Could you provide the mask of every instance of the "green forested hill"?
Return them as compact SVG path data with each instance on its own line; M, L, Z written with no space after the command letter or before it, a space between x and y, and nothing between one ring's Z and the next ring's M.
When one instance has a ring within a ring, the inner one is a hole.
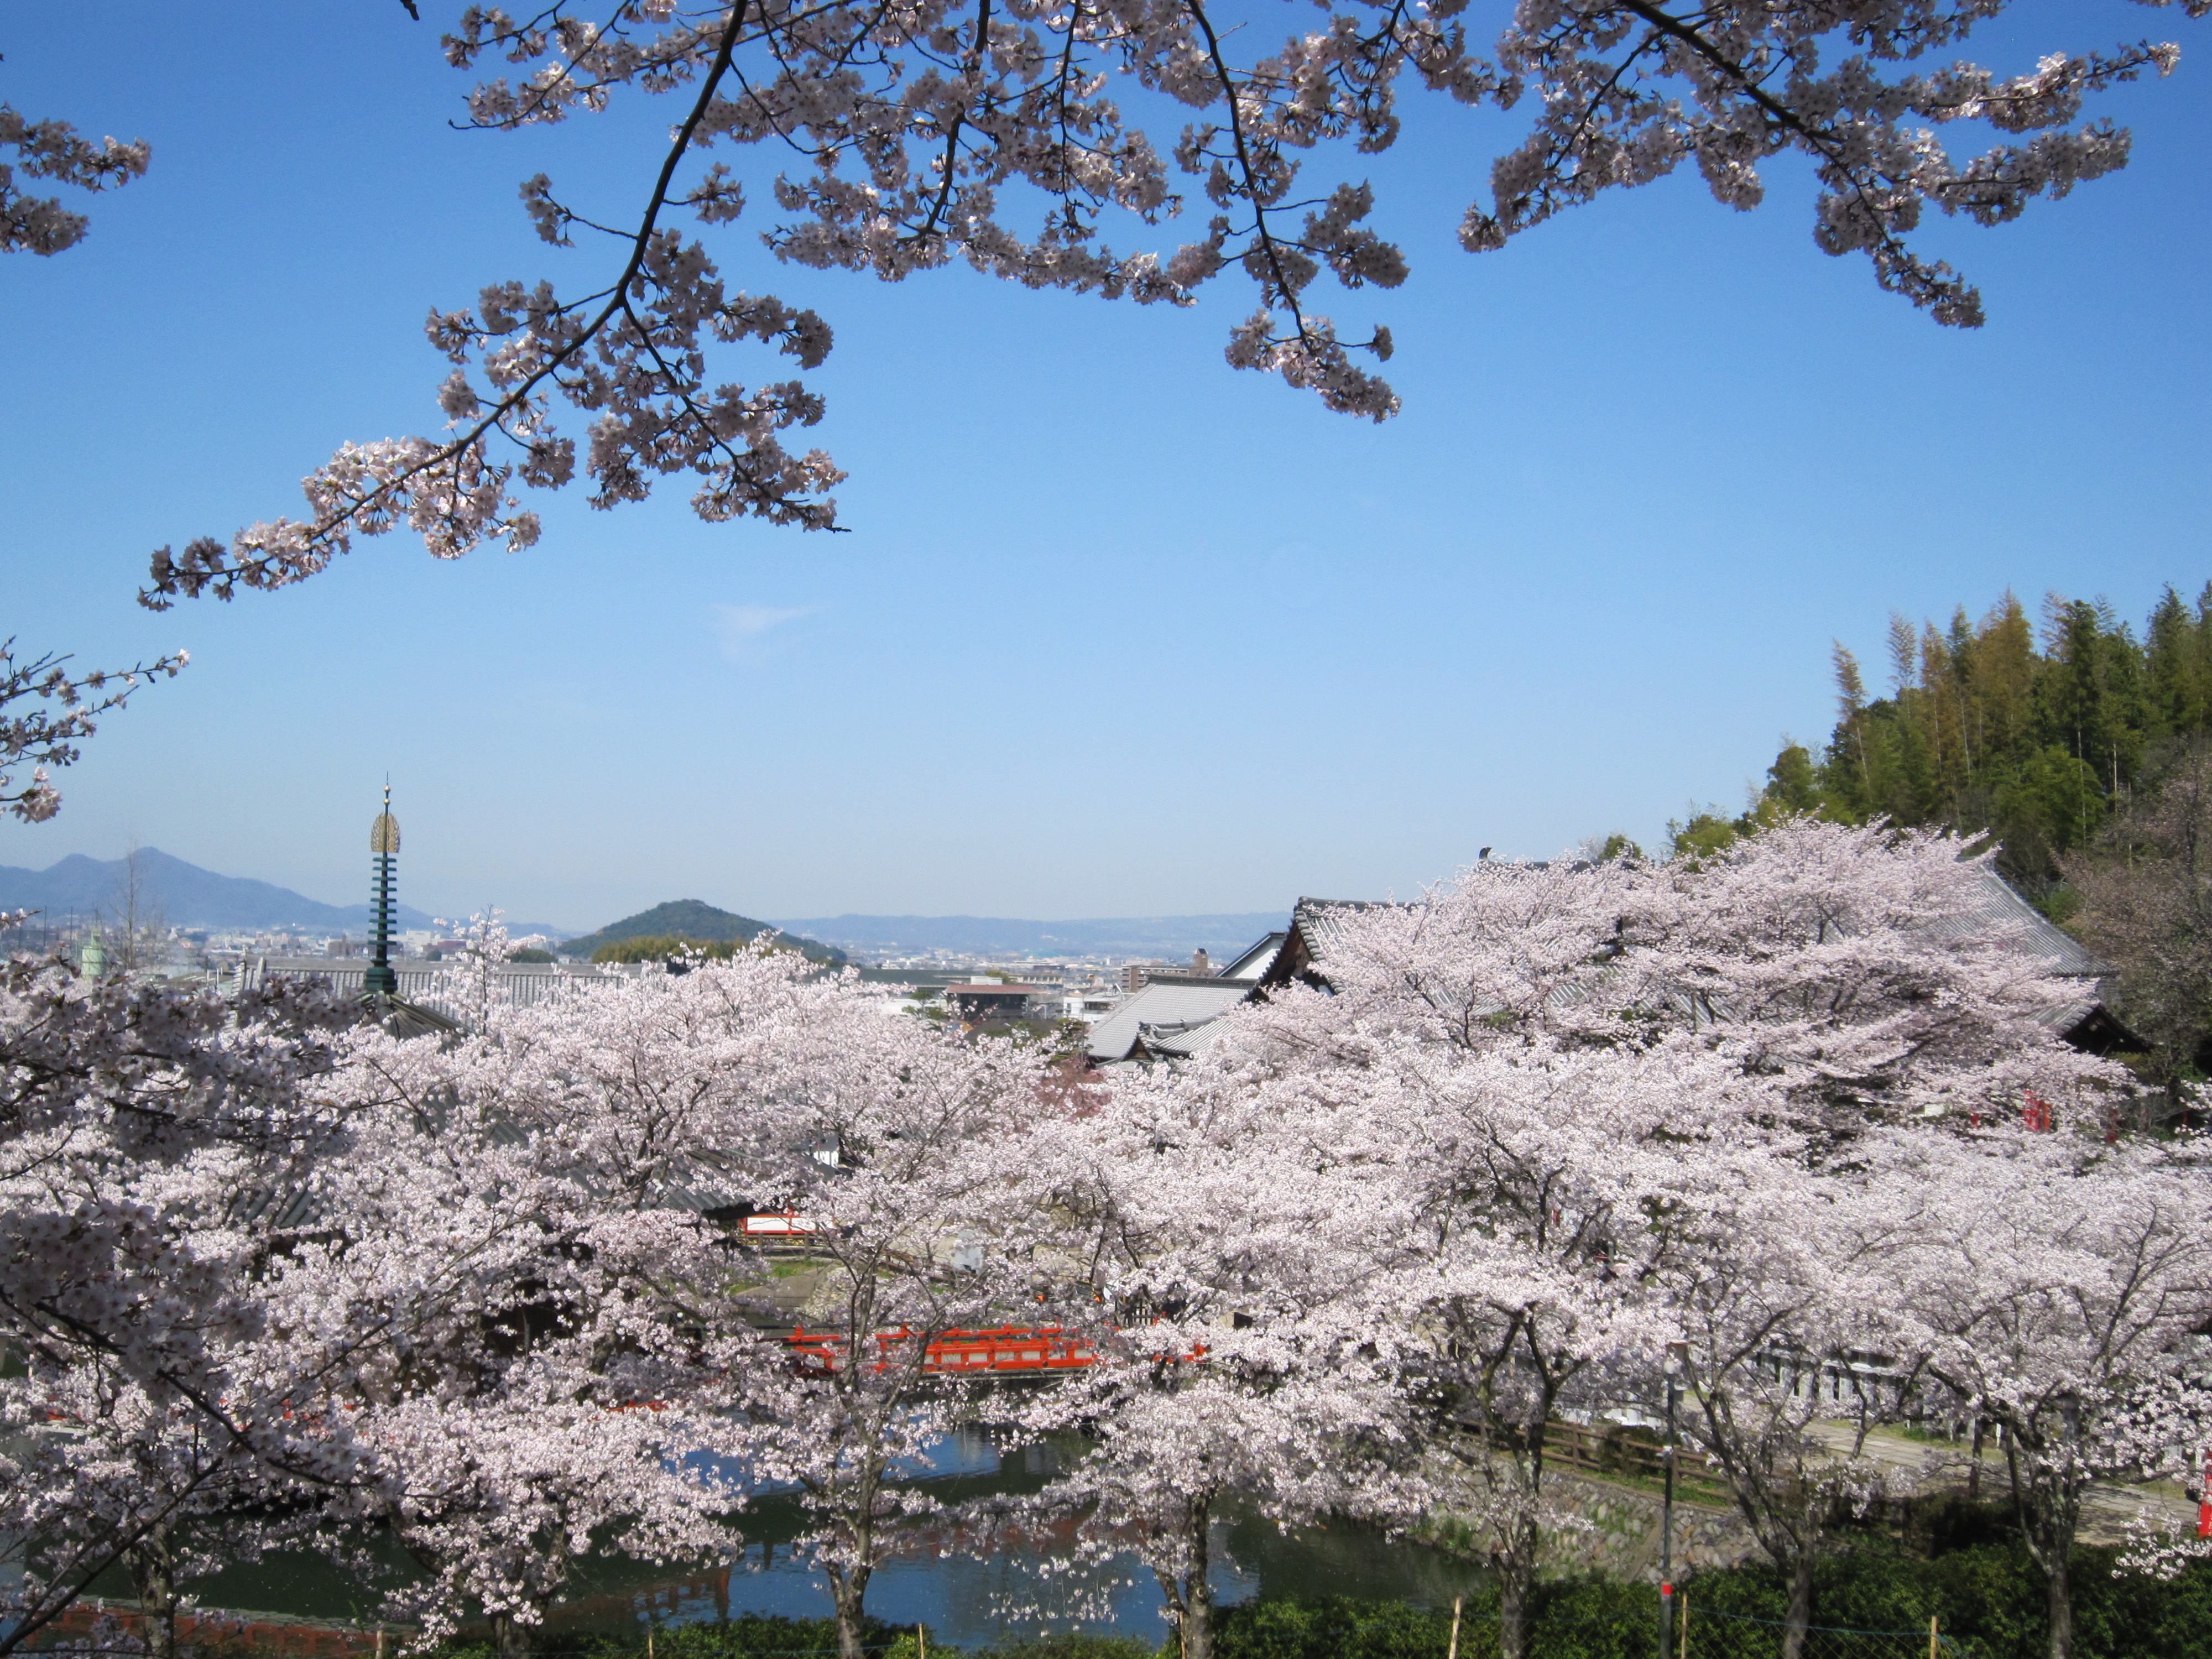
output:
M844 953L811 939L784 935L772 924L724 910L695 899L665 902L643 912L611 923L594 933L562 944L562 953L588 957L599 950L634 939L669 939L705 944L749 942L763 934L781 939L802 951L811 961L844 962Z
M2168 586L2140 636L2105 603L2047 597L2039 629L2008 592L1976 623L1961 606L1945 629L1892 615L1886 695L1869 697L1862 665L1840 643L1834 649L1839 720L1820 750L1790 743L1776 757L1762 798L1739 819L1704 812L1675 827L1678 848L1711 847L1789 812L1814 811L1851 823L1876 817L1996 835L2006 873L2035 893L2058 879L2057 856L2087 842L2118 805L2155 775L2183 740L2212 732L2212 583L2190 605Z

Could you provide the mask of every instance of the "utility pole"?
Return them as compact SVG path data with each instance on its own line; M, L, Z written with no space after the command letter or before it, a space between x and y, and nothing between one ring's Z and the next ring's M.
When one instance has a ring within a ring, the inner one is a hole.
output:
M1672 1546L1677 1441L1677 1417L1680 1366L1688 1354L1686 1342L1668 1343L1664 1369L1666 1393L1666 1441L1663 1454L1663 1490L1661 1549L1661 1591L1658 1659L1670 1659L1674 1621Z
M2208 1447L2204 1453L2203 1480L2201 1486L2197 1534L2201 1538L2212 1538L2212 1447Z

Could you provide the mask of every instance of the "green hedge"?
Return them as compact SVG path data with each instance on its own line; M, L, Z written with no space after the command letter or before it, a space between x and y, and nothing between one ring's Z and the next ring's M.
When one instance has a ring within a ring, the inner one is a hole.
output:
M1973 1659L2041 1659L2046 1650L2046 1580L2021 1546L2009 1542L1977 1544L1925 1559L1865 1546L1821 1562L1815 1581L1814 1623L1850 1629L1923 1630L1933 1614L1942 1632ZM2112 1549L2081 1548L2070 1565L2075 1653L2079 1659L2148 1659L2149 1656L2212 1654L2212 1565L2201 1565L2170 1582L2115 1571ZM1745 1568L1703 1576L1691 1583L1692 1620L1701 1609L1779 1620L1786 1608L1786 1587L1771 1570Z
M1823 1560L1816 1576L1814 1625L1837 1632L1923 1632L1933 1614L1958 1659L2044 1659L2045 1579L2017 1544L1983 1538L1925 1556L1875 1540ZM1238 1603L1218 1613L1216 1659L1445 1659L1450 1611L1400 1602L1332 1598ZM2073 1571L2076 1659L2157 1659L2212 1654L2212 1563L2201 1563L2171 1582L2115 1572L2111 1549L2079 1550ZM1656 1593L1653 1585L1579 1578L1540 1583L1528 1613L1531 1659L1643 1659L1656 1648ZM1778 1652L1787 1588L1772 1568L1747 1565L1687 1577L1692 1653L1717 1659L1759 1659ZM819 1659L836 1648L833 1621L749 1614L728 1621L664 1626L654 1633L653 1659ZM1151 1659L1162 1650L1139 1638L1063 1633L1009 1640L967 1653L966 1659ZM1459 1650L1461 1659L1498 1659L1498 1605L1494 1591L1467 1599ZM542 1655L584 1653L594 1659L643 1659L635 1639L545 1638L537 1646ZM865 1641L877 1659L921 1659L914 1628L871 1620ZM1824 1640L1814 1650L1838 1655L1892 1653L1897 1644L1844 1637ZM931 1659L962 1659L963 1650L930 1640ZM482 1648L453 1650L448 1659L480 1659Z
M1980 1543L1929 1559L1866 1546L1823 1561L1816 1576L1814 1624L1847 1632L1924 1632L1931 1614L1962 1659L2043 1659L2045 1649L2044 1577L2018 1546ZM1450 1621L1449 1611L1339 1599L1248 1603L1224 1610L1217 1641L1218 1659L1444 1659ZM2073 1566L2076 1659L2132 1659L2212 1654L2212 1564L2202 1565L2171 1583L2113 1571L2112 1550L2081 1549ZM1528 1615L1532 1659L1640 1659L1656 1649L1657 1601L1655 1586L1587 1578L1539 1584ZM1682 1583L1690 1601L1692 1651L1729 1656L1778 1652L1788 1589L1773 1569L1749 1566L1701 1573ZM1460 1644L1461 1659L1496 1659L1498 1604L1494 1592L1467 1601ZM1829 1650L1877 1651L1885 1644L1846 1638Z

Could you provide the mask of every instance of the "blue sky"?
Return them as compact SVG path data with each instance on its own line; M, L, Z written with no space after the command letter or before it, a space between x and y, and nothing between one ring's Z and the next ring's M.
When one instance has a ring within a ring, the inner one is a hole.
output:
M534 171L616 218L629 216L672 115L655 101L535 135L451 132L466 81L435 50L451 5L231 3L12 9L0 21L0 100L155 147L148 178L94 204L93 235L62 257L0 262L7 343L0 420L0 633L103 663L185 645L194 666L110 720L68 775L57 821L0 827L0 863L42 866L71 851L112 858L133 837L200 864L348 902L366 891L366 826L387 770L407 835L404 896L446 913L488 904L581 928L677 896L773 917L860 911L1068 916L1285 908L1295 896L1406 894L1490 847L1534 856L1617 827L1653 843L1692 799L1737 805L1785 732L1818 740L1832 720L1832 635L1878 664L1887 613L1980 612L2002 589L2105 595L2137 623L2166 580L2193 594L2207 580L2212 33L2173 13L2094 4L2024 6L1977 46L1997 67L2146 34L2183 42L2179 72L2102 104L2136 135L2131 167L1996 231L1939 222L1923 239L1982 284L1990 325L1944 331L1812 245L1803 173L1777 166L1761 210L1729 212L1689 176L1602 201L1479 258L1452 232L1514 123L1416 99L1400 150L1340 164L1371 179L1414 273L1401 290L1328 296L1347 333L1389 324L1402 416L1356 423L1220 357L1251 296L1231 282L1182 314L1024 291L953 270L891 285L777 266L741 225L712 234L732 282L819 308L837 331L818 438L846 470L840 537L695 521L681 489L610 514L554 497L538 549L441 563L394 534L299 588L148 615L132 603L149 549L299 508L297 479L343 441L436 428L422 318L509 275L586 285L605 256L538 245L514 196Z

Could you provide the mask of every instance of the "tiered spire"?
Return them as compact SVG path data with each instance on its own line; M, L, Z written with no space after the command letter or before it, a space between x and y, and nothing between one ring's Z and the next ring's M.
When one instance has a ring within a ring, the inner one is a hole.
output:
M371 849L374 862L372 894L373 959L364 974L363 990L366 995L395 996L398 988L397 976L388 960L396 878L395 865L400 845L400 827L390 811L390 784L385 785L383 809L372 825Z

